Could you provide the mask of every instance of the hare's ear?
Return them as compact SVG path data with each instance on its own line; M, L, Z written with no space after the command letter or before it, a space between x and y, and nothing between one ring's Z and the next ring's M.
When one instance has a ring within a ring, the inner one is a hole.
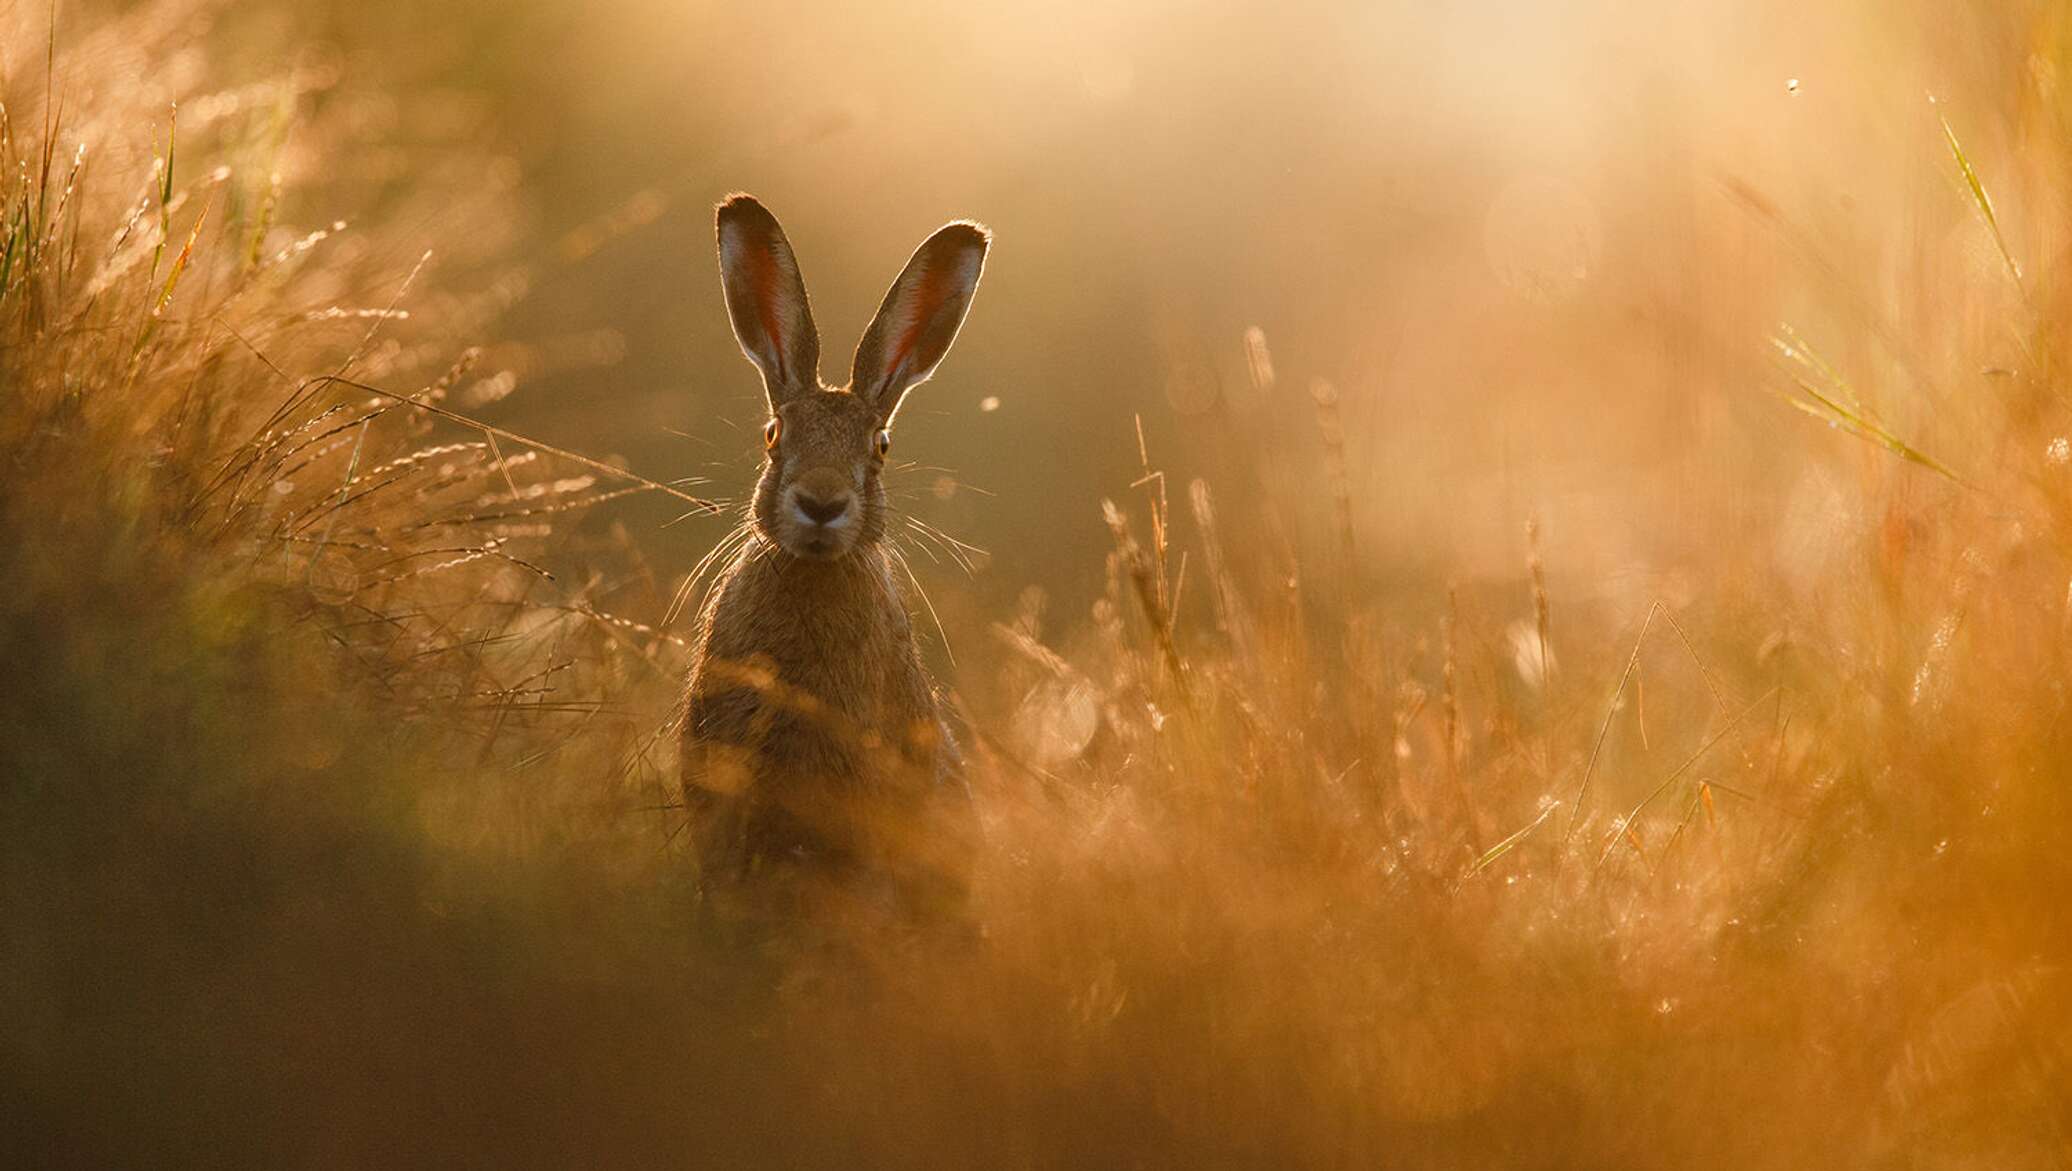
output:
M819 338L811 314L803 279L790 245L774 216L753 197L738 193L719 205L716 215L717 244L725 297L735 335L745 354L761 371L773 406L798 394L818 389Z
M854 361L852 390L877 406L881 418L889 421L907 390L927 379L942 360L959 331L979 281L990 238L989 230L975 223L961 221L944 226L920 246L891 287L859 345Z

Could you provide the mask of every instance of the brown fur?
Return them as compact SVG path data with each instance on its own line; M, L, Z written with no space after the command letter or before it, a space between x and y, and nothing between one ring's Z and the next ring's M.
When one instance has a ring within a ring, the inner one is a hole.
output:
M718 234L723 283L737 338L763 375L777 432L760 476L741 548L716 582L701 612L681 729L684 790L708 877L734 879L778 868L843 881L862 872L888 876L905 888L955 886L969 830L969 805L956 746L914 641L910 616L885 543L887 512L880 441L907 390L927 378L953 341L974 292L989 237L977 224L950 224L925 242L891 289L860 346L850 387L828 388L818 379L818 340L798 267L780 227L759 202L737 195L718 208Z

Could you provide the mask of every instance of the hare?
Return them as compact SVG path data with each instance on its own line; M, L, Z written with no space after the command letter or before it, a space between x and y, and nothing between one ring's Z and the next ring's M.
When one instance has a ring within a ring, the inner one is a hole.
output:
M708 884L771 870L839 881L862 872L889 879L895 891L958 889L973 826L960 754L915 643L909 614L887 545L888 504L882 480L896 415L906 393L934 373L959 331L979 281L991 234L976 222L949 223L924 241L892 285L859 344L849 385L830 388L818 377L819 341L798 263L779 223L757 199L735 194L716 209L717 246L725 300L738 343L761 373L770 413L762 433L766 455L739 551L718 577L701 610L680 730L683 786Z

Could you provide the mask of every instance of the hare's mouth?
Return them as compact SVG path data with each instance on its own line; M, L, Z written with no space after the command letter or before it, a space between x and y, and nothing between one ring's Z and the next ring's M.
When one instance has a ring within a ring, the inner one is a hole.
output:
M818 561L831 561L841 558L849 552L851 544L846 533L822 528L817 530L793 531L782 542L783 547L794 556L805 560Z
M814 536L801 541L797 550L799 554L813 559L830 560L846 551L842 542L830 536Z

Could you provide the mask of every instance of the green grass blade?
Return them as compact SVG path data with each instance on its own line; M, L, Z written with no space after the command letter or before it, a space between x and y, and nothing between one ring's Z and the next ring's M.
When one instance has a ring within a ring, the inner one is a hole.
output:
M2028 294L2020 268L2008 247L1990 197L1969 157L1964 150L1949 121L1938 107L1937 116L1949 148L1976 207L1988 228L1997 251L2014 283L2026 302Z
M1821 376L1821 383L1796 370L1788 375L1803 398L1781 395L1793 406L1880 447L1902 459L1932 471L1966 488L1972 485L1946 464L1905 441L1876 419L1840 375L1787 324L1780 324L1780 333L1770 340L1782 356Z

